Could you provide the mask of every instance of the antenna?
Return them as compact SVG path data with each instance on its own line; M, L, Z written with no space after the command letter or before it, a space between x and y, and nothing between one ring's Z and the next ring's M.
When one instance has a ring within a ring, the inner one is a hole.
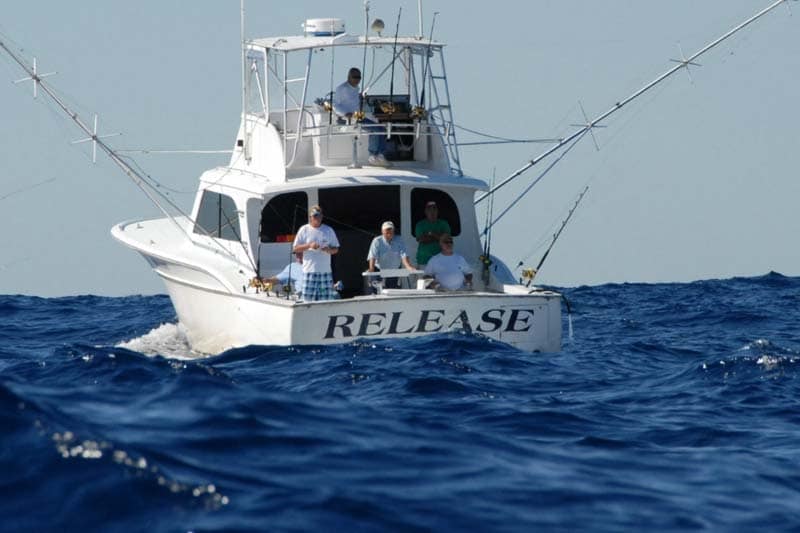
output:
M240 0L240 28L241 50L242 76L242 110L243 148L244 157L246 161L250 161L249 146L247 128L247 102L248 98L247 83L247 63L246 54L245 31L245 0Z
M418 37L421 38L423 37L423 15L422 0L418 0Z
M57 74L57 72L53 72L41 74L38 74L37 67L37 61L35 56L32 61L31 76L20 79L13 82L14 84L18 84L27 81L33 81L33 98L37 98L38 94L38 87L41 82L41 79L50 76Z

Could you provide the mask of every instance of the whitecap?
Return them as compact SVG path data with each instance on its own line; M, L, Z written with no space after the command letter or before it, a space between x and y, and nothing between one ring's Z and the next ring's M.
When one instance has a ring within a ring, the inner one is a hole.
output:
M120 343L115 346L151 356L160 355L164 357L178 359L195 359L209 356L192 350L189 344L183 327L178 323L164 323L141 336Z

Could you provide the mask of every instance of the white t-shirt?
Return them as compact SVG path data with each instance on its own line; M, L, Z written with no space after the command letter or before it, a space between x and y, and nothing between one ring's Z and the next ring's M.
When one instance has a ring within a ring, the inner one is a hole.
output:
M319 243L320 248L339 248L340 244L335 233L331 227L322 223L317 229L307 223L299 229L292 247L313 242ZM331 265L331 258L330 254L319 249L315 250L308 249L303 251L303 263L302 268L304 273L316 272L319 273L328 273L332 272Z
M438 283L444 288L450 290L455 290L459 289L463 286L465 279L465 274L471 274L472 270L462 256L458 254L446 255L439 253L430 259L425 268L425 274L433 275Z

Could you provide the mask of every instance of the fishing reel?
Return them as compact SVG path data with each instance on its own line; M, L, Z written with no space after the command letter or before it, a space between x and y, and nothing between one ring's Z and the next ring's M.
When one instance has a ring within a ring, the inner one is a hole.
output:
M484 268L488 268L493 262L489 256L485 255L481 255L480 257L479 255L479 259Z
M427 111L424 107L420 106L414 106L411 111L410 115L412 119L423 120L427 118Z
M527 280L526 287L530 285L534 278L537 273L537 269L533 268L524 268L521 273L522 279L519 281Z
M255 277L249 280L249 287L255 288L257 293L262 292L268 293L272 289L273 285L272 282L266 280L258 277Z
M332 101L333 93L329 93L324 97L316 98L315 102L317 105L323 108L325 112L331 112L333 109Z
M355 121L359 122L363 120L367 114L363 111L360 110L358 111L353 112L352 117Z
M397 109L397 108L393 102L382 102L378 105L382 113L387 114L392 114L396 113Z

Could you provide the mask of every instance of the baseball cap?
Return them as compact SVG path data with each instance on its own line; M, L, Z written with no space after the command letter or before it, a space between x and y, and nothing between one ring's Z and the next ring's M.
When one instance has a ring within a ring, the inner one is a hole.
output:
M386 221L382 223L381 230L390 229L394 230L395 228L394 223L390 221Z

